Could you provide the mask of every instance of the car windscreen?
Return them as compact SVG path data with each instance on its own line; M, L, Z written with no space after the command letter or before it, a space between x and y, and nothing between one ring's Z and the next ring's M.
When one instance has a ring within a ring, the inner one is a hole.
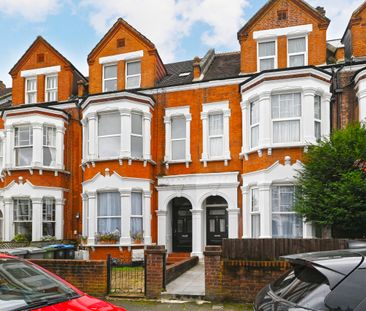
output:
M313 267L302 265L294 265L292 270L289 271L270 285L270 289L273 294L281 299L297 305L306 306L310 303L312 307L323 305L324 298L330 291L329 284L326 277Z
M75 291L56 278L36 266L21 260L6 258L2 258L0 261L0 310L22 310L22 308L27 309L31 307L40 307L67 300L78 295Z

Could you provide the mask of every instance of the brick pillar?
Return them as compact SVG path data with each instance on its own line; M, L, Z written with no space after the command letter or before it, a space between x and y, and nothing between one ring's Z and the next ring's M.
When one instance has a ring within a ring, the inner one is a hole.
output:
M221 246L206 246L204 253L205 273L205 295L207 299L212 300L222 300L223 294L222 283L223 267L221 259L222 253Z
M145 250L146 266L145 289L146 287L145 295L149 298L159 298L164 287L165 271L166 250L164 246L147 246L147 249Z

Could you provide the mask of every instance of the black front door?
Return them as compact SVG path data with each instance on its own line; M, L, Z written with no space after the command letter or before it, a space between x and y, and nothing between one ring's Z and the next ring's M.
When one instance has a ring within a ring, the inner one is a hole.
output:
M221 245L223 239L228 237L228 221L227 216L226 207L207 207L207 245Z
M187 199L183 198L175 198L172 203L173 217L173 252L192 252L192 219L191 208L192 208L190 203Z

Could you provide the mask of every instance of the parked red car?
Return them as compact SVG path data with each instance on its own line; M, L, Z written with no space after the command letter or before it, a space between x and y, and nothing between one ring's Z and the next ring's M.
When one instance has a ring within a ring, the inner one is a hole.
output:
M0 311L7 311L33 310L44 311L86 311L90 310L97 311L125 311L124 309L90 296L84 293L52 273L30 262L11 256L0 254Z

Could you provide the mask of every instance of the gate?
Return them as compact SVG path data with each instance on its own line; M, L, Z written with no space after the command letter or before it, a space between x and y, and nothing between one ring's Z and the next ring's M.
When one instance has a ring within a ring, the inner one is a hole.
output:
M145 260L138 261L134 261L130 263L124 263L119 260L108 255L107 264L107 278L108 292L110 295L123 296L145 296L145 267Z

